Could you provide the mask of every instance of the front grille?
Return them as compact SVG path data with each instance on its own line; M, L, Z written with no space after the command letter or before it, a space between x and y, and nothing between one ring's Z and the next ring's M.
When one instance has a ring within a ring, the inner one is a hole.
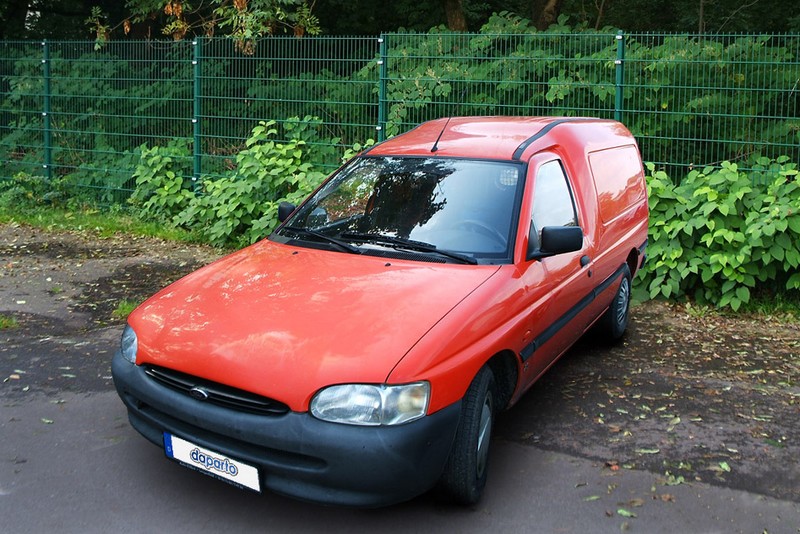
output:
M145 373L154 380L163 385L193 398L198 398L190 393L195 387L203 390L208 397L202 401L238 411L264 415L282 415L289 411L288 406L272 399L206 380L173 370L155 366L144 366Z

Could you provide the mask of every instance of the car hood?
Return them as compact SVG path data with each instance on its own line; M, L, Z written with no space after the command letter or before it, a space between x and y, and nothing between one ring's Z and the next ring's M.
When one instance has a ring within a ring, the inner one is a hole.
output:
M132 312L129 322L138 335L137 363L158 365L270 397L287 404L295 411L305 411L315 392L326 385L355 382L382 383L409 349L449 311L499 269L495 266L458 265L398 260L296 247L263 241L198 270L161 291Z

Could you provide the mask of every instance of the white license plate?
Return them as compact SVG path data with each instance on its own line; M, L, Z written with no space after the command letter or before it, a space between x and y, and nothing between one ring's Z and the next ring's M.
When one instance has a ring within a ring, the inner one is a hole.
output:
M227 457L221 454L204 448L165 432L163 433L165 452L167 457L177 460L182 464L193 469L242 487L248 488L257 492L261 491L258 471L256 467L244 463Z

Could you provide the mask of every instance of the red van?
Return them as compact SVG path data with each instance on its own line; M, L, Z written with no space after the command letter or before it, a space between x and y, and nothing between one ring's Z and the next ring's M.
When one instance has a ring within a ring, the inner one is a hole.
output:
M648 221L646 188L637 143L619 122L586 118L464 117L431 121L363 152L332 175L301 206L281 205L281 225L269 238L200 269L156 294L131 313L112 366L114 382L134 428L181 464L253 491L269 490L309 501L354 506L380 506L406 500L435 487L460 504L478 502L486 481L491 429L497 412L510 406L592 325L613 340L622 336L628 323L631 279L644 260Z

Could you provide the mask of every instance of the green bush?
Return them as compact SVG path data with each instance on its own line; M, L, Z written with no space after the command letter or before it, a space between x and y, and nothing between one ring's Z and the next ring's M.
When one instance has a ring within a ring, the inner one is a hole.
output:
M676 186L667 174L648 163L648 188L650 203L650 231L647 252L648 260L642 272L643 284L648 297L678 298L688 296L700 302L737 310L749 301L755 292L773 294L800 289L800 189L797 166L785 157L775 159L761 158L756 160L752 171L742 172L735 163L724 162L719 169L708 168L692 171Z
M374 142L371 138L363 145L357 143L343 151L337 138L325 140L320 137L318 118L308 116L301 119L295 116L283 122L280 137L289 141L278 142L279 129L276 121L262 121L252 130L243 150L232 157L228 171L223 175L203 175L196 185L191 178L191 147L188 140L175 140L163 147L139 147L140 157L134 173L136 188L129 201L144 219L160 221L201 234L212 244L242 246L252 243L270 233L277 225L277 205L284 200L299 205L326 177L324 161L345 161Z
M0 179L0 208L6 209L11 208L30 208L47 202L53 194L46 179L41 176L31 175L24 172L20 172L9 178Z
M142 148L140 161L135 170L136 189L130 200L145 218L167 221L177 227L198 231L212 244L241 246L252 243L271 232L277 224L277 205L283 201L299 203L323 180L324 174L316 170L307 158L305 141L296 137L284 143L274 141L278 133L275 121L262 121L253 129L244 149L235 156L235 168L224 176L203 177L195 193L190 177L190 149L187 142L176 141L165 147ZM289 120L290 133L302 138L308 131L295 120Z
M188 207L194 197L191 178L191 153L188 139L175 139L163 147L157 146L149 148L143 145L140 149L140 158L133 175L135 182L135 190L128 201L137 207L144 218L170 221Z
M323 174L312 169L312 165L304 160L304 141L294 139L284 143L277 143L274 139L278 132L275 121L261 122L255 127L246 143L247 148L236 155L236 170L228 176L203 180L202 194L192 199L187 208L173 219L176 224L189 228L199 228L213 245L234 243L240 245L252 243L270 232L277 224L277 205L282 201L298 202L307 196L324 178Z

